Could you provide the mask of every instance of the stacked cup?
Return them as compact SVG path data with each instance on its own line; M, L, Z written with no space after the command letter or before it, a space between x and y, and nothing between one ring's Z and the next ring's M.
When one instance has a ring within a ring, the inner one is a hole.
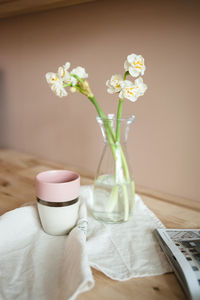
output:
M37 201L38 209L42 225L45 232L51 235L64 235L68 233L76 224L78 216L79 205L80 185L80 178L79 174L71 171L65 170L52 170L39 173L36 177L36 189Z

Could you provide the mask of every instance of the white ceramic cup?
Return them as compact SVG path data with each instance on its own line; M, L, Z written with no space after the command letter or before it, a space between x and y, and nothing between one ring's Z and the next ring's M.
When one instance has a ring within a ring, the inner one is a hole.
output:
M75 225L77 221L79 208L80 179L80 175L72 171L64 170L51 170L37 174L36 179L36 188L37 202L39 214L43 229L47 234L54 235L64 235L68 233Z

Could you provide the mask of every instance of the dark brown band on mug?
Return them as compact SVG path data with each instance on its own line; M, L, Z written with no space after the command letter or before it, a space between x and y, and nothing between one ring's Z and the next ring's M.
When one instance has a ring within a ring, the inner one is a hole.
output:
M38 203L39 203L46 206L53 207L59 207L70 206L78 202L79 198L76 198L76 199L64 202L51 202L42 200L38 198L37 199Z

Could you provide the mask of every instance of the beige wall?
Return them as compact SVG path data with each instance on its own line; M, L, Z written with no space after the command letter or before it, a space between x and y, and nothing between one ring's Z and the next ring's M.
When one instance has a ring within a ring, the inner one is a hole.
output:
M146 61L147 69L144 79L150 89L137 103L125 102L124 113L135 113L136 120L130 133L128 146L137 184L190 199L200 200L199 166L199 116L200 108L199 97L200 43L199 39L200 11L199 1L192 0L154 1L114 1L99 1L47 12L0 20L0 88L1 92L0 105L0 146L8 147L37 155L52 160L76 165L87 173L94 175L99 158L102 144L100 132L95 120L96 113L89 101L81 95L71 95L67 98L60 100L51 92L45 81L44 76L47 71L54 71L66 61L71 61L73 66L80 65L85 66L94 92L106 112L112 112L116 110L117 98L106 93L105 82L112 74L123 72L123 63L127 55L133 52L144 55Z

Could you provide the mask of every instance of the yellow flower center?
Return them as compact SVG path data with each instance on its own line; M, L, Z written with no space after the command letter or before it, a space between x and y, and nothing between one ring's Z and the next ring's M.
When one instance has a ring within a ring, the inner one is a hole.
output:
M135 62L132 62L132 65L136 68L140 69L141 71L143 64L141 60L139 60Z
M134 88L127 88L126 90L128 94L132 95L133 97L134 95L134 91L133 93Z
M66 76L65 75L65 69L63 67L63 72L62 77Z

